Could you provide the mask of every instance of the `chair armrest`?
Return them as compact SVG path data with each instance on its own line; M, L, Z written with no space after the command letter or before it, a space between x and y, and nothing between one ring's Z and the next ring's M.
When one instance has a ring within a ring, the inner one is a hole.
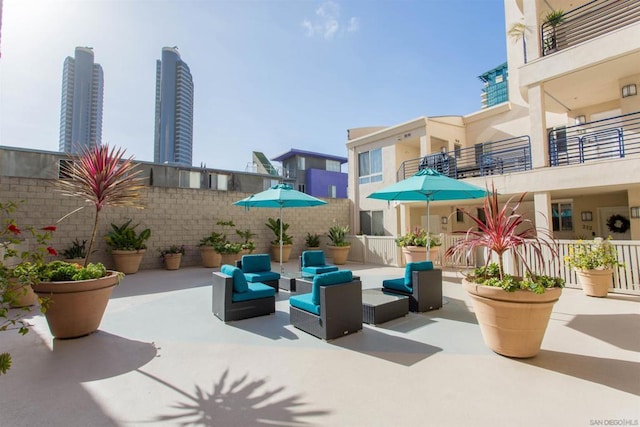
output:
M362 284L360 280L353 280L347 283L320 287L320 314L323 319L328 319L334 317L352 317L362 319Z

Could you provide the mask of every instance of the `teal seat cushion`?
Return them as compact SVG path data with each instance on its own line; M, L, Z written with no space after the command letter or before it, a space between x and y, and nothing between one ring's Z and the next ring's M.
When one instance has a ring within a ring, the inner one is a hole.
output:
M306 294L296 295L289 298L290 305L305 311L315 314L319 316L320 314L320 306L312 302L312 296L311 292Z
M263 271L265 272L244 273L246 280L250 283L278 280L280 279L280 274L275 272L269 271Z
M248 291L248 284L243 273L239 268L226 264L221 267L221 273L232 277L233 285L233 293L243 293Z
M398 278L396 279L391 279L383 280L383 289L389 289L409 293L411 294L413 292L412 288L406 285L404 278Z
M271 297L275 297L275 290L273 287L266 285L262 283L248 283L248 291L240 293L234 292L232 295L232 301L235 302L245 301L255 299Z
M270 271L271 269L271 265L270 256L267 254L256 254L254 255L244 255L242 258L242 271L245 273L252 273Z
M349 270L342 270L320 274L315 276L313 280L312 291L312 303L316 305L320 303L320 286L328 286L351 282L353 279L353 273Z
M307 273L311 275L321 274L338 270L338 266L328 265L321 265L319 266L311 266L303 267L302 270L303 273Z
M430 261L422 261L420 262L415 262L407 263L405 270L404 283L406 285L412 287L412 271L424 271L433 269L433 263Z
M326 264L324 252L321 250L314 251L304 251L302 254L302 267L315 266L320 266Z

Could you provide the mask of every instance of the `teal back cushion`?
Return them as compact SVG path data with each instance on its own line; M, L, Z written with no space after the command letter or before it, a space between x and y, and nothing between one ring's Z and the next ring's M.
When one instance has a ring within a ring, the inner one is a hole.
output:
M225 274L232 277L233 285L233 291L241 293L243 292L247 292L249 288L245 277L243 273L239 268L226 264L221 267L221 273Z
M316 251L304 251L302 255L302 267L311 266L325 265L325 256L323 251L320 250Z
M404 281L405 285L410 286L412 285L412 271L420 271L431 270L433 269L433 265L432 261L423 261L417 262L407 263L405 270L405 276Z
M353 279L353 273L349 270L341 270L337 271L316 275L313 280L312 293L312 303L317 305L320 304L320 286L327 286L351 282Z
M257 254L255 255L244 255L242 258L242 268L243 272L248 273L262 272L271 270L271 266L270 257L268 254Z

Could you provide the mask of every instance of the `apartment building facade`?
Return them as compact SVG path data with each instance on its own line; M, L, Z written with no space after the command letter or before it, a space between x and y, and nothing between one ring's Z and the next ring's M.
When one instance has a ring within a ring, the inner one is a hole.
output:
M524 208L532 212L537 227L553 230L556 238L567 239L611 236L617 240L640 240L640 97L637 93L640 75L640 1L625 1L505 0L505 37L507 42L508 100L464 116L421 117L390 127L350 129L347 143L349 166L349 199L353 201L352 230L360 230L363 218L376 217L379 228L373 234L397 235L417 226L426 227L427 220L435 233L465 230L473 225L456 209L461 206L472 211L479 206L478 201L433 202L427 219L425 202L388 203L366 198L372 192L410 176L422 167L431 167L447 175L483 187L494 183L503 200L527 192ZM562 19L552 25L545 17L562 10Z

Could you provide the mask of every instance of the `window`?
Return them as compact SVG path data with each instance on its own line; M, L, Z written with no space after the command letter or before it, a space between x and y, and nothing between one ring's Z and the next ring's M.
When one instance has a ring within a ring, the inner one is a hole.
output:
M556 202L551 204L552 212L552 219L553 231L573 231L572 212L572 201L566 201L564 202Z
M336 198L336 196L337 190L336 185L329 185L328 192L328 197L331 198Z
M382 160L381 149L376 149L367 152L359 153L358 157L359 175L359 183L363 184L382 181Z
M277 179L264 179L263 182L263 189L266 190L273 187L274 186L279 184L281 182Z
M184 188L200 188L201 172L194 172L186 170L180 170L179 173L179 187Z
M305 158L303 157L298 157L298 170L304 170L306 169L305 162Z
M464 221L464 213L461 208L456 208L456 222L459 223L463 223Z
M360 232L365 235L369 235L384 236L383 211L360 211Z
M301 193L306 193L305 188L305 184L298 184L298 191L303 192Z
M72 160L64 159L60 159L59 162L59 167L58 178L61 179L71 179L70 170L73 166L73 162Z
M327 171L340 172L341 170L341 165L339 161L331 160L327 160L326 163L326 169Z

